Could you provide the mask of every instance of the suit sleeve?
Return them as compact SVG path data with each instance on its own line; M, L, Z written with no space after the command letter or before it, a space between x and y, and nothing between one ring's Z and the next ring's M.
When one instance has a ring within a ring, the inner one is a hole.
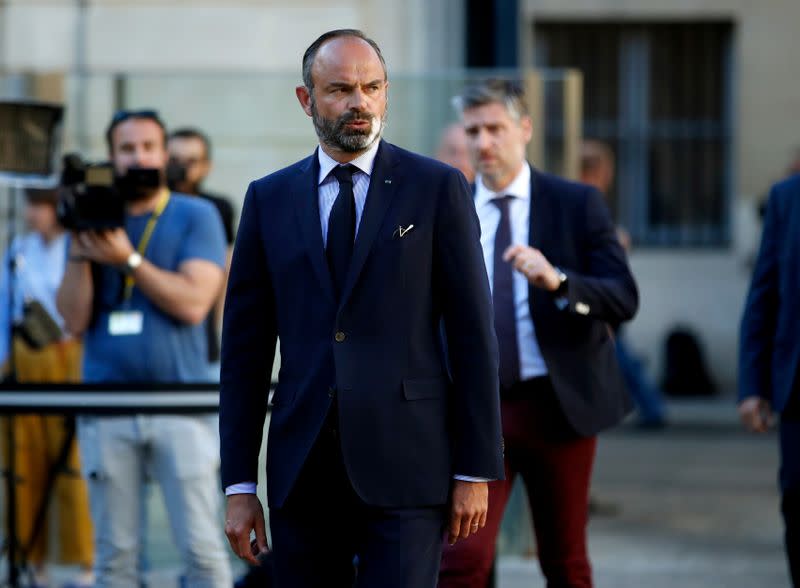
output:
M617 324L631 319L635 314L638 307L638 290L626 259L626 255L618 239L617 232L601 195L596 189L589 189L585 199L585 219L584 224L585 238L583 249L588 252L587 265L579 271L562 268L568 279L568 306L571 311L594 317L612 324Z
M447 342L448 357L454 388L452 407L452 426L454 437L453 473L463 476L491 479L503 479L503 463L499 403L498 352L493 323L490 292L480 242L480 226L469 189L462 175L454 170L446 176L436 213L435 262L438 288L442 291L444 328Z
M260 218L254 185L251 184L245 197L241 219L232 259L224 310L221 356L221 378L219 423L220 431L222 483L224 487L243 482L258 482L258 460L267 408L269 388L277 337L274 296L261 235Z
M744 309L740 331L739 366L739 399L759 395L769 399L771 395L771 360L773 348L773 342L777 326L777 315L779 303L779 263L778 238L780 227L779 196L776 188L772 189L767 207L764 222L761 243Z

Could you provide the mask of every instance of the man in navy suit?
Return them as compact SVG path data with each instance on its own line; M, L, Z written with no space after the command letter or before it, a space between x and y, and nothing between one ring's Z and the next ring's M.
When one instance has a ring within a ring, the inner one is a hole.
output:
M781 461L779 478L782 497L781 506L785 527L785 544L793 586L800 586L800 383L797 376L800 353L800 314L797 303L800 292L800 174L773 186L767 205L761 244L741 324L739 374L739 414L745 426L751 431L763 433L772 425L774 411L780 414L780 447Z
M505 480L490 481L487 525L473 537L445 549L439 587L485 588L494 556L496 538L515 475L519 474L526 486L536 535L540 564L549 587L589 588L593 583L586 545L589 488L598 432L615 424L629 411L630 403L619 369L610 326L631 319L638 306L638 291L601 194L595 189L536 171L525 159L526 147L532 136L532 124L520 88L514 83L494 79L469 87L460 98L461 114L476 169L475 204L482 230L481 240L492 290L498 343L502 425L505 442Z
M220 421L223 484L228 496L226 532L235 554L254 563L249 535L255 529L257 550L266 550L263 512L254 491L275 341L280 338L281 366L274 398L267 453L267 479L276 586L291 588L353 586L357 557L356 587L435 587L444 530L451 542L468 537L485 523L488 480L503 477L497 381L497 348L492 326L491 304L479 240L479 227L468 186L460 172L382 141L388 86L385 64L377 44L354 29L326 32L310 46L303 57L303 82L295 91L303 109L312 119L321 145L312 156L250 184L235 246L224 315Z

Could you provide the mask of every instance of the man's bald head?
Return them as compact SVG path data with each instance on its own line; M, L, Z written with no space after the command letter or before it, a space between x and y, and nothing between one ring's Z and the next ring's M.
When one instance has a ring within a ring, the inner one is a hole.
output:
M323 34L314 41L304 53L302 61L302 73L304 85L311 91L314 87L314 81L312 75L312 71L316 57L321 47L326 43L334 39L349 38L359 39L368 44L375 52L382 66L384 75L384 81L388 78L386 66L381 50L375 41L365 35L362 31L355 29L337 29Z
M586 140L581 143L580 158L580 164L581 182L591 185L604 194L608 194L612 186L614 177L615 161L614 155L611 149L607 144L597 140Z
M474 181L475 171L471 161L468 146L467 136L462 123L454 123L446 127L442 132L440 142L436 154L437 159L460 170L469 182Z

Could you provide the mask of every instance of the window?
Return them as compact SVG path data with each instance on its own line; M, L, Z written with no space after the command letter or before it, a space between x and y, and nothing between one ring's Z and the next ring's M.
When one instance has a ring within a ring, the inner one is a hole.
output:
M617 221L628 228L637 243L646 245L687 246L727 244L730 237L731 167L731 23L611 24L610 23L540 23L535 26L537 66L550 68L575 67L584 74L584 137L606 141L615 153L617 165L616 181L608 200ZM560 133L555 125L547 133Z

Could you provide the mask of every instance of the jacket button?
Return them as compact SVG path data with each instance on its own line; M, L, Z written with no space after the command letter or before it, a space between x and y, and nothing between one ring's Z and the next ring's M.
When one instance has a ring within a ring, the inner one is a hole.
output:
M340 331L335 333L335 337L334 337L336 342L341 342L345 341L346 337L345 333Z
M336 389L335 388L331 386L328 390L328 395L330 398L334 398L336 393Z

